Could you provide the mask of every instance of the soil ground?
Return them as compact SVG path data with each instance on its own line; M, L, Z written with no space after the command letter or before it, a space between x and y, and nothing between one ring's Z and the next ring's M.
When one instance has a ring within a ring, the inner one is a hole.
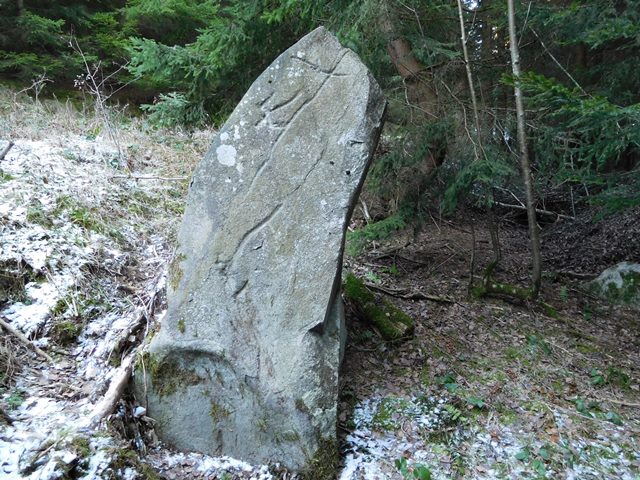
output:
M415 337L395 345L384 343L365 323L353 321L343 380L340 424L353 473L347 478L400 478L395 461L405 458L408 465L420 464L431 471L433 478L638 478L640 466L640 401L638 378L640 363L640 334L637 309L605 304L584 289L583 283L565 272L598 272L611 265L607 261L637 259L638 249L610 251L611 242L600 242L601 256L588 255L600 238L579 231L579 227L594 229L589 222L563 221L544 230L545 274L540 302L526 303L497 298L472 299L468 294L472 245L471 224L464 220L434 222L408 246L388 254L372 252L352 262L351 268L416 319ZM526 286L529 272L527 229L512 222L503 222L500 238L503 256L498 278ZM481 267L493 258L486 219L475 220L476 264ZM625 235L626 226L615 216L602 222L597 231L608 231L613 238ZM418 294L441 299L408 300ZM563 261L556 263L550 258L563 255ZM639 211L625 213L626 218L639 215Z

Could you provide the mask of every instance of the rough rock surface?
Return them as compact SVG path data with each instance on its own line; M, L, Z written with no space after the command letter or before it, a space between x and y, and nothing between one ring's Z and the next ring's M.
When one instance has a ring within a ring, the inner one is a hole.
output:
M167 316L144 357L144 376L140 366L135 376L138 398L147 398L149 415L156 419L160 437L177 448L231 456L255 463L277 461L293 469L306 469L335 439L339 358L344 340L343 307L339 292L345 229L378 139L386 103L379 87L355 53L340 46L336 38L323 28L318 28L286 51L257 79L214 140L212 146L194 174L174 260L170 266Z
M594 280L588 284L593 292L598 294L605 299L615 303L640 304L640 264L622 262L605 270Z

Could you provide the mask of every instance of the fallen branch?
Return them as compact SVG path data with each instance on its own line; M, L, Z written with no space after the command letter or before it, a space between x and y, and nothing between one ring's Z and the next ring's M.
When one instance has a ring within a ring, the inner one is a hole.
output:
M121 175L113 175L108 177L111 179L120 179L143 180L152 180L173 181L181 181L188 180L189 177L186 176L176 177L148 176Z
M557 220L561 218L571 220L575 220L575 218L571 216L566 215L542 209L536 208L535 211L539 214L553 216L557 217ZM508 204L501 202L495 202L495 204L504 208L516 209L517 210L526 211L526 206L518 205Z
M397 245L389 248L383 251L373 251L369 254L375 259L380 259L388 257L397 255L397 252L404 249L412 244L410 240L406 240L403 244Z
M608 402L624 406L639 408L640 408L640 403L636 403L619 400L613 399L598 399L603 402Z
M399 298L417 300L426 300L444 303L455 303L455 301L449 298L425 294L418 291L410 291L406 289L392 289L384 287L368 282L364 282L364 285L368 288L374 290Z
M54 361L49 355L36 346L25 336L20 332L14 328L6 321L6 317L0 316L0 326L16 337L20 342L34 350L38 355L50 362L53 363Z
M104 396L96 406L85 421L85 426L94 427L104 418L113 412L125 389L132 374L134 363L137 353L142 348L139 346L131 352L124 359L113 376L108 389ZM165 288L166 274L164 273L160 275L150 291L148 302L142 302L142 306L138 308L136 319L124 333L109 354L109 359L113 352L120 350L128 337L140 328L153 317L160 292Z
M567 271L560 270L558 271L552 272L560 276L563 276L574 279L586 281L590 281L598 277L599 274L590 273L586 273Z
M137 350L133 350L122 362L113 377L106 393L100 402L96 405L86 421L86 426L93 427L97 425L101 420L113 412L125 389L128 383L132 373Z
M427 300L430 301L444 303L456 303L454 300L446 297L437 296L425 294L421 292L417 291L416 292L412 292L406 295L402 296L402 298L407 299Z
M13 141L9 141L9 142L2 151L1 153L0 151L0 161L4 160L4 159L7 154L11 149L14 145L14 143Z
M166 286L166 273L162 273L157 279L152 288L147 291L148 295L148 299L145 303L144 299L141 306L137 307L134 320L116 339L110 351L106 362L108 362L113 354L120 354L122 351L130 336L136 334L146 323L150 322L155 313L155 309L159 299L160 293L163 292Z

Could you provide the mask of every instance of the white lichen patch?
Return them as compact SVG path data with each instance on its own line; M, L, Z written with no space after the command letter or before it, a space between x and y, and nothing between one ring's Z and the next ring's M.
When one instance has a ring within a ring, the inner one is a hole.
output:
M219 163L225 166L234 166L236 163L236 158L237 152L235 147L231 145L219 145L216 150L217 159Z

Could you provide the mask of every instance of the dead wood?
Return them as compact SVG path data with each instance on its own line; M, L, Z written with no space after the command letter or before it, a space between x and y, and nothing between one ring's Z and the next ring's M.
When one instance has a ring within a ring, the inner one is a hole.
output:
M2 151L1 153L0 151L0 161L4 160L4 159L7 154L11 149L14 145L14 143L13 141L9 141L9 142Z
M365 286L370 289L378 291L397 298L416 300L426 300L444 303L455 303L454 300L445 297L430 295L417 291L411 291L407 289L392 289L371 283L365 282Z
M562 219L575 220L575 217L570 216L551 211L543 209L536 208L535 210L537 214L552 216L556 217L556 219ZM514 209L523 211L527 210L526 206L513 204L509 204L495 201L495 205L505 208Z
M22 343L32 349L40 356L53 364L53 359L46 353L36 346L25 336L20 332L11 326L7 321L6 317L0 315L0 326L6 330L18 339Z
M88 419L88 426L95 426L104 418L113 412L127 385L133 371L134 361L137 351L134 351L126 357L118 368L113 377L106 393L99 403L95 406Z
M9 425L13 425L14 421L0 406L0 418Z

